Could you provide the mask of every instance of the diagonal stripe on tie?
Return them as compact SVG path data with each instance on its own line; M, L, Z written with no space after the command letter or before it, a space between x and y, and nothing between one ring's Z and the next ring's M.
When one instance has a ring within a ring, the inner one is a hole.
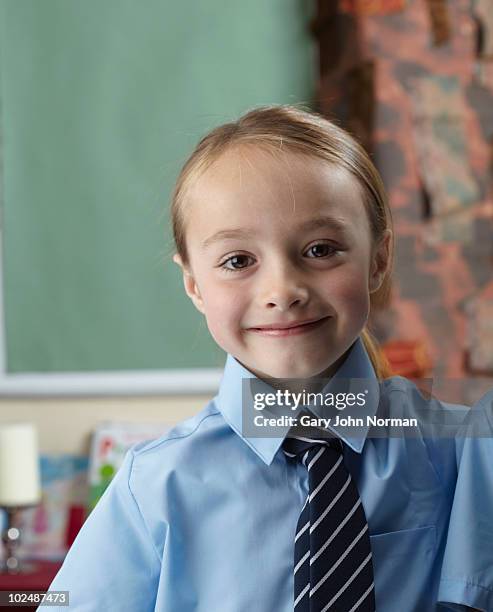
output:
M306 603L309 607L310 572L309 559L310 554L309 511L308 503L305 505L300 515L298 523L298 530L295 537L295 557L297 560L295 567L294 578L294 583L296 595L295 600L295 610L301 610L306 609Z
M341 442L332 440L310 438L303 436L288 436L283 443L283 450L291 462L301 461L308 471L309 492L299 517L294 540L294 612L375 612L375 605L372 560L368 526L358 490L344 464Z

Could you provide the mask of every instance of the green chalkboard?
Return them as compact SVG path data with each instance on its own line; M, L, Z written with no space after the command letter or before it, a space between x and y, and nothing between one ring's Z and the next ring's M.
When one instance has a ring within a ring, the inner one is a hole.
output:
M207 334L206 325L184 293L178 269L172 262L168 212L169 196L177 172L196 141L208 129L258 104L310 102L314 82L313 45L308 32L309 4L306 0L179 0L1 0L0 53L1 89L3 291L8 372L87 372L220 366L225 358Z

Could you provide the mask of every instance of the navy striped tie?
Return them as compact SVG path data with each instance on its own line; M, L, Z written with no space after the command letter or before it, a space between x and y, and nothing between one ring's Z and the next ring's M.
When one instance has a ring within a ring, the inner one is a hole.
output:
M339 440L306 438L301 436L288 436L283 443L283 452L293 460L300 460L308 468L309 492L298 521L294 546L294 612L375 612L373 571L368 524L357 488L343 462L342 444Z

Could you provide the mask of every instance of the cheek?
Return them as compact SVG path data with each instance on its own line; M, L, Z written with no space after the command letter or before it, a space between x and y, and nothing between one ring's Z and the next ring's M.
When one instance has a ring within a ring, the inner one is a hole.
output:
M217 342L220 343L222 339L227 338L235 330L240 328L245 306L241 293L231 291L220 283L210 283L202 294L206 319L209 330Z
M347 268L335 277L325 286L325 293L329 301L339 310L339 316L350 315L354 317L359 316L366 318L369 310L370 300L367 275L364 268L355 266L354 268Z

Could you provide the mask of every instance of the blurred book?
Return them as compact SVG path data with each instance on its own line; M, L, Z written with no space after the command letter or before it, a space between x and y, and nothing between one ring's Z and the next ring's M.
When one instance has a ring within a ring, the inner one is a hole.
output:
M93 509L122 463L127 450L135 444L147 440L156 439L169 430L169 426L158 423L116 422L104 422L95 430L92 440L89 464L89 510Z

